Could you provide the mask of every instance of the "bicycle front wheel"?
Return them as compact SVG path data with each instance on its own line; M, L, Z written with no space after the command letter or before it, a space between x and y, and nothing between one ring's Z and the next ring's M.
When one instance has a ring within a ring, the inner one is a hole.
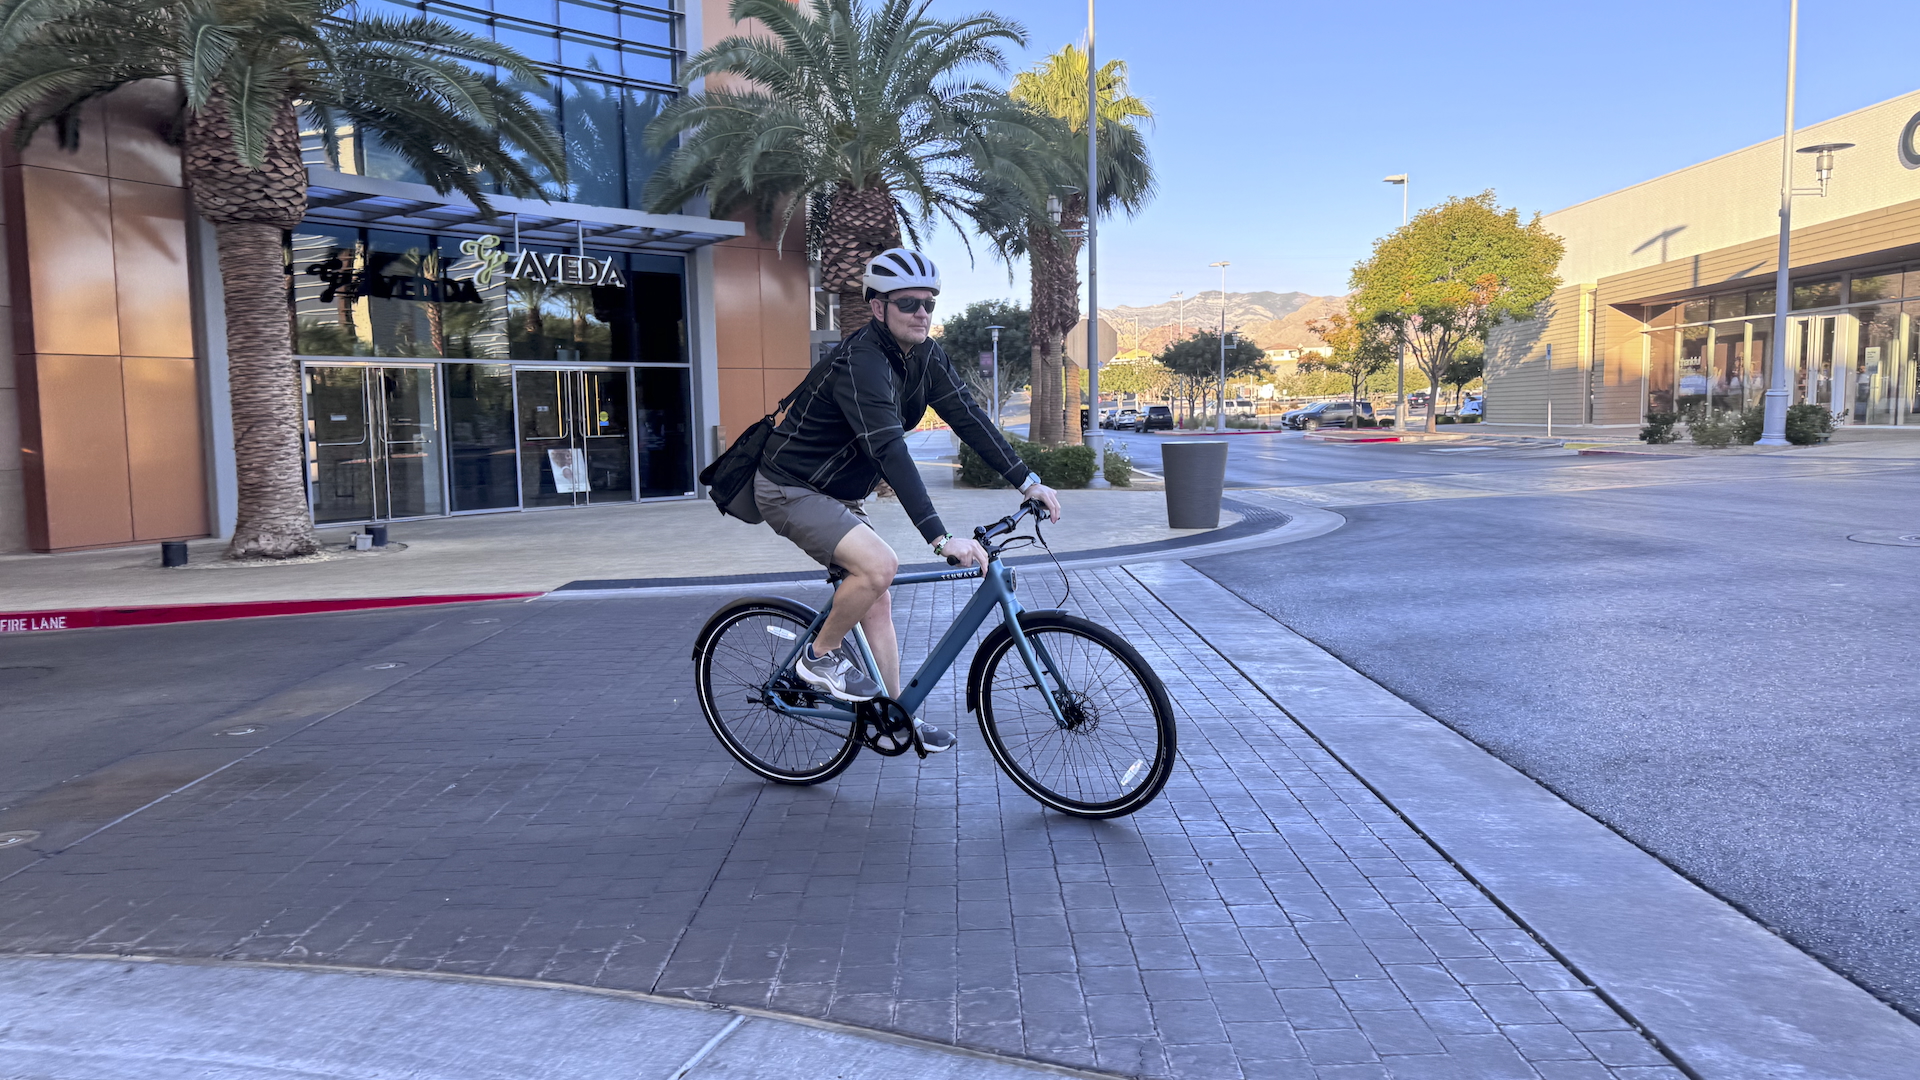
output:
M736 760L764 778L787 784L817 784L840 774L859 751L854 722L795 716L770 707L770 693L789 706L845 708L828 698L818 697L790 671L779 672L780 663L805 636L816 613L808 607L779 597L737 601L714 616L702 633L694 653L698 696L707 721L720 742Z
M1176 728L1171 703L1163 684L1137 651L1109 629L1071 615L1047 613L1021 616L1021 627L1030 644L1050 658L1066 685L1055 689L1043 663L1038 682L1020 654L1011 633L995 632L983 645L978 688L978 719L984 740L1006 774L1033 798L1061 812L1092 819L1128 815L1155 799L1171 775L1176 753ZM1064 727L1047 705L1047 693L1059 704Z

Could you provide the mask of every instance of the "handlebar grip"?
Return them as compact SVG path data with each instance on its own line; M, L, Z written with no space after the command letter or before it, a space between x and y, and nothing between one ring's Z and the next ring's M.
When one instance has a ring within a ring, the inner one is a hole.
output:
M946 562L951 566L957 566L961 565L960 560L952 556L946 556Z

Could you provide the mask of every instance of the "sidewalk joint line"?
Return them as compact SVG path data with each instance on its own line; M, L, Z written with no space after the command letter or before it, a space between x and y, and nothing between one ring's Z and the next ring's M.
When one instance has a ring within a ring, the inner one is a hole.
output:
M669 1075L668 1080L682 1080L710 1054L747 1021L747 1016L737 1014L727 1024L675 1071Z

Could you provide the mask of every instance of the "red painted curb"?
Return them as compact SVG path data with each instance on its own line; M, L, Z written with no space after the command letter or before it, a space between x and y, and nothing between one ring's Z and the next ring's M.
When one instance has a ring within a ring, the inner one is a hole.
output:
M545 594L537 592L479 594L193 604L114 608L88 608L0 614L0 634L91 628L133 626L390 608L528 598Z

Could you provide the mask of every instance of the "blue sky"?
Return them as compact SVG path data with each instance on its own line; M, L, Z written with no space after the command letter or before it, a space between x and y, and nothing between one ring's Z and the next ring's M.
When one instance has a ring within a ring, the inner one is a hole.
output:
M1212 261L1231 259L1228 289L1335 293L1375 238L1399 225L1400 199L1383 175L1410 172L1414 207L1493 187L1504 205L1547 212L1778 135L1783 122L1786 0L1619 0L1603 6L1490 0L1465 5L1424 2L1275 3L1250 0L1099 0L1099 56L1129 61L1134 88L1158 113L1150 138L1161 180L1159 196L1141 216L1108 223L1101 232L1101 304L1145 304L1220 286ZM1920 87L1920 65L1906 45L1920 26L1920 7L1911 0L1802 0L1798 119L1804 126ZM935 0L933 12L948 18L988 8L1023 22L1033 38L1016 69L1085 34L1086 4L1072 0ZM957 237L949 231L929 245L946 273L949 306L992 297L1026 297L1024 276L1009 286L1004 268L981 253L971 269Z

